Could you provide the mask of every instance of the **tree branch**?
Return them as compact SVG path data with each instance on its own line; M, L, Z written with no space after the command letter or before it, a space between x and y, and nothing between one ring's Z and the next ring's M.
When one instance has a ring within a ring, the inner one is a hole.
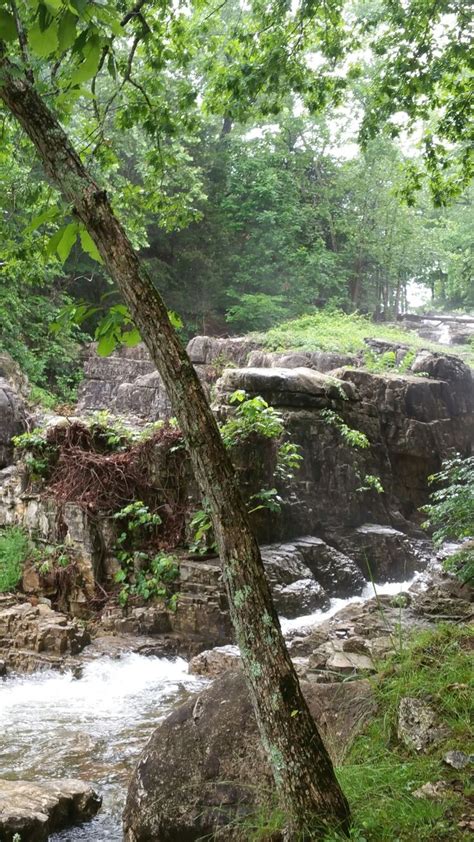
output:
M29 55L28 43L25 31L19 15L15 0L10 0L10 2L17 32L20 49L25 69L25 74L28 81L34 84L34 76Z

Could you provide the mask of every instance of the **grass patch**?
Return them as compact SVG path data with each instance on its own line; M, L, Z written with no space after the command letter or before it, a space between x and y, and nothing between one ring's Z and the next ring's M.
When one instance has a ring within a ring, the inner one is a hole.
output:
M379 705L379 714L356 740L337 775L351 806L354 819L354 839L375 842L403 842L466 839L465 833L456 824L468 808L464 797L468 795L469 770L455 771L441 761L448 749L458 749L468 753L472 744L472 659L470 654L474 639L472 628L445 624L435 631L425 632L414 637L403 650L382 664L375 687ZM436 711L442 724L449 728L449 736L427 754L413 753L398 743L396 735L398 705L403 695L424 698ZM413 792L425 783L440 781L455 784L455 790L438 802L414 797Z
M26 533L18 527L8 527L0 533L0 593L5 593L13 591L18 587L22 576L23 566L30 553L30 542Z
M337 774L352 811L353 823L350 839L354 842L459 842L467 839L466 831L457 824L469 811L470 769L456 771L442 762L447 750L458 749L469 755L472 750L471 722L472 712L472 648L474 644L474 633L468 626L445 624L432 631L419 633L408 640L397 654L379 663L379 671L373 680L378 704L378 713L354 742ZM397 739L397 716L400 699L406 695L423 699L436 710L440 723L448 728L449 735L426 754L419 754L404 747ZM242 838L249 842L271 842L280 840L285 818L282 812L270 804L268 808L261 806L254 815L241 822ZM441 801L414 797L414 791L428 782L434 783L442 780L452 788ZM347 837L336 833L325 836L326 842L347 842Z
M279 351L289 350L308 351L326 351L344 353L356 353L368 350L364 340L368 338L381 339L406 344L411 350L428 349L442 353L453 353L453 348L423 339L415 332L404 330L398 326L372 322L368 317L357 314L347 314L340 312L329 312L322 310L281 324L258 336L268 350ZM468 346L456 347L455 353L474 365L474 350Z

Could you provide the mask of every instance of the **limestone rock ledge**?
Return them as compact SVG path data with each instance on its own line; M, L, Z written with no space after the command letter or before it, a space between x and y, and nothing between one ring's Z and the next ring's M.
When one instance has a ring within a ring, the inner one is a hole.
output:
M30 672L36 669L62 667L67 659L78 654L91 641L88 632L74 620L69 620L65 615L53 610L46 604L34 605L13 595L0 595L0 655L9 669Z
M1 779L0 784L0 839L4 842L11 842L17 833L26 842L45 842L51 834L61 829L93 818L100 808L102 801L101 797L90 784L79 780L69 779L41 782L14 781Z

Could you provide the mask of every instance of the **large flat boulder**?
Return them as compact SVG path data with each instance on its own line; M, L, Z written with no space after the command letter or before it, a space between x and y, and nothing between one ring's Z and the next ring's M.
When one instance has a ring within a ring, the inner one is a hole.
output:
M266 368L273 368L277 367L290 368L296 368L305 367L324 373L332 371L343 366L358 365L359 361L355 355L338 353L325 351L300 351L266 352L261 350L251 351L247 363L249 367Z
M98 811L102 802L100 795L89 784L79 780L70 779L44 782L14 781L1 779L0 784L0 839L4 842L11 842L19 836L23 842L46 842L51 834L66 827L91 819Z
M218 382L217 386L219 395L228 395L238 389L242 389L250 395L262 395L271 405L286 407L308 407L321 408L326 407L331 399L338 400L355 397L355 389L351 384L306 367L288 368L279 367L269 368L248 367L229 369L225 370L222 377Z
M245 337L233 337L223 338L208 336L197 336L191 339L187 346L187 352L194 365L216 365L216 361L222 364L229 363L241 366L246 364L250 353L259 347L259 343L251 338Z

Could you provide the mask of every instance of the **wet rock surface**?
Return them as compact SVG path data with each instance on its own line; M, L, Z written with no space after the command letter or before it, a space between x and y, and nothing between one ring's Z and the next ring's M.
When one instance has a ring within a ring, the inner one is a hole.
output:
M16 833L25 842L45 842L54 831L91 819L100 809L102 799L90 784L77 780L63 780L39 782L0 780L0 839L4 842L13 842Z

